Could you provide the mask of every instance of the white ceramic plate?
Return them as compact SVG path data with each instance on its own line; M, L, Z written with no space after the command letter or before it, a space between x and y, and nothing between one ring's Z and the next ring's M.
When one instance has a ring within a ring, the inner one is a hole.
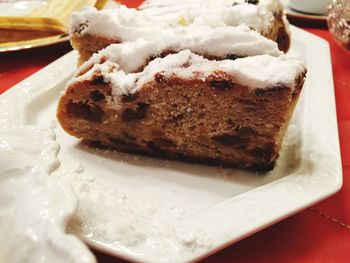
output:
M342 176L329 46L324 40L292 26L292 44L290 55L304 60L308 69L308 75L301 97L285 138L281 155L274 170L268 173L258 174L245 171L198 165L91 149L84 146L76 139L69 136L57 125L54 129L61 147L58 157L65 168L73 167L77 172L74 178L80 178L74 187L78 195L80 208L76 221L72 223L70 231L79 235L90 245L107 253L134 261L147 262L183 262L202 258L287 217L329 196L339 190L342 184ZM71 52L14 87L0 97L0 124L37 125L52 125L55 121L55 112L58 98L63 90L66 82L75 70L77 53Z

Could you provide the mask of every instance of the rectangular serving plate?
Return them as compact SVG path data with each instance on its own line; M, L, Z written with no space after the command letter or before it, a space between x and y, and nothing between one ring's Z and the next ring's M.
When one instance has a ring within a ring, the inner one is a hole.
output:
M304 60L308 70L306 83L286 135L280 156L274 170L266 173L256 173L240 170L162 160L155 158L108 151L94 150L85 146L78 140L66 134L57 123L55 113L59 96L64 90L65 84L76 69L77 54L73 51L69 53L15 86L0 97L0 125L37 125L54 127L61 149L58 157L62 167L69 169L73 167L82 178L94 178L83 183L93 193L87 196L78 191L77 195L81 206L78 212L79 224L73 222L70 231L82 237L89 245L106 253L118 256L129 260L143 262L185 262L199 259L211 254L291 215L337 192L342 186L342 175L330 55L327 42L307 32L292 26L292 45L289 55ZM101 189L107 193L104 197Z

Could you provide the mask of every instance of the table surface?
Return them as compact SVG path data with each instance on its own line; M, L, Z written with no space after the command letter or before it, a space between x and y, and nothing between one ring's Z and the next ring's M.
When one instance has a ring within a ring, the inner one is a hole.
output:
M335 195L307 209L249 237L207 258L202 261L208 263L221 262L234 262L238 263L249 262L328 262L350 262L350 53L339 47L322 23L310 25L309 21L291 21L296 25L328 41L330 45L337 110L337 114L344 182L342 189ZM59 45L17 52L0 54L0 94L14 85L47 65L72 49L67 42ZM125 261L95 252L99 262L123 262ZM134 7L142 1L123 1Z

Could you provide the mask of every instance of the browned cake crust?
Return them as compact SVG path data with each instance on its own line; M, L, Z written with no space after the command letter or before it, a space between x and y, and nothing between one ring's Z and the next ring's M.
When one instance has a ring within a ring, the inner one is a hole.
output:
M275 24L277 24L273 27L277 29L277 32L273 33L275 34L270 36L264 36L266 37L276 42L277 42L278 46L281 51L286 52L289 50L290 46L290 35L288 29L287 31L287 26L283 20L283 13L279 13L276 18L275 20Z
M85 34L87 35L71 35L70 40L72 47L79 52L79 58L78 65L80 65L84 62L88 60L94 53L104 48L113 43L119 43L121 42L117 39L110 39L99 36Z
M160 73L156 74L154 80L145 84L137 93L123 96L111 96L111 86L104 82L101 76L95 75L94 79L77 82L70 86L60 101L58 107L57 117L63 128L70 134L91 143L95 146L107 147L125 151L143 153L166 158L179 159L244 168L252 168L260 170L272 169L275 161L278 156L283 136L294 109L304 81L305 72L296 79L297 87L292 90L283 86L271 87L267 89L254 89L236 84L233 78L222 71L215 71L205 81L184 79L174 75L166 77Z

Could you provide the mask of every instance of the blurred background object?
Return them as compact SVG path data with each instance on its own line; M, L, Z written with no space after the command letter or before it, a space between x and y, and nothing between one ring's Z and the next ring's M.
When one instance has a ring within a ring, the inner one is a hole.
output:
M292 9L297 11L312 14L324 15L327 11L327 8L331 1L332 0L306 0L308 1L302 0L289 0L289 5Z
M334 38L336 39L339 44L348 50L350 50L350 0L333 0L332 4L329 7L329 14L327 20L329 30Z
M324 27L326 26L327 12L327 6L325 9L323 14L314 14L297 11L290 6L290 1L292 0L281 0L281 1L284 6L285 11L288 18L290 22L294 23L294 21L304 20L311 24L315 23L321 25ZM331 0L329 0L330 4Z
M86 6L94 6L101 10L109 0L77 0L73 1L69 0L0 0L0 51L9 51L29 48L37 46L41 46L64 41L68 41L68 26L71 13L75 11L80 10Z

